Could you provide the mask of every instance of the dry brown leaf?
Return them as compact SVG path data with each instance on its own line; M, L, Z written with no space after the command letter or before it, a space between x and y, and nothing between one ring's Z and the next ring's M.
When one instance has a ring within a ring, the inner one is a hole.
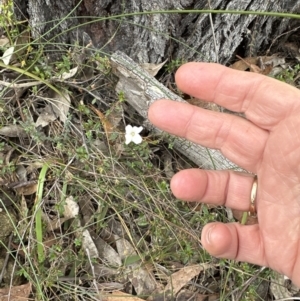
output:
M170 279L164 290L166 293L170 291L175 295L192 279L198 275L199 275L199 273L215 266L208 264L200 264L202 265L197 265L189 266L185 267L174 273L170 276Z
M24 301L29 300L29 296L31 292L32 285L29 281L29 283L23 285L10 287L1 288L0 291L0 301Z
M22 195L31 195L35 193L36 193L37 189L37 183L30 183L32 182L27 183L25 182L23 186L14 188L16 190L17 194Z
M258 61L256 57L246 57L248 58L240 59L230 66L230 68L237 70L244 71L248 69L249 69L250 65L252 65L257 64L257 60ZM240 58L239 56L236 57Z
M101 297L101 300L106 301L144 301L144 300L139 298L135 296L130 295L123 292L118 291L116 291L111 294L111 295L102 296L104 295L98 296Z
M93 106L91 105L88 106L96 113L100 120L102 124L104 129L107 136L108 137L110 136L108 135L114 131L114 127L108 120L104 114Z
M233 69L243 71L250 69L250 72L266 75L270 73L271 72L273 67L273 63L270 63L266 64L266 63L269 58L270 57L253 57L241 58L241 57L237 55L237 58L240 60L229 66Z
M155 76L164 65L167 61L166 59L165 61L159 64L147 63L143 63L139 65L145 70L148 71L149 74L153 76Z

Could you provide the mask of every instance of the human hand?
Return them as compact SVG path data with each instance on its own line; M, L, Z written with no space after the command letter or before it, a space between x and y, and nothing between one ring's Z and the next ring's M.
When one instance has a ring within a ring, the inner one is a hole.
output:
M300 288L300 91L293 87L262 75L233 70L216 64L204 63L187 63L176 72L176 82L180 90L200 99L218 104L232 111L244 113L247 119L232 115L207 110L187 104L166 100L157 101L150 107L148 116L151 122L163 130L207 147L218 149L230 160L245 169L257 175L258 187L256 205L258 224L252 225L242 225L238 223L210 223L203 228L201 239L203 247L213 256L244 261L263 266L267 266L289 277ZM231 171L220 171L191 169L178 172L171 180L171 189L176 197L188 201L198 201L224 206L243 211L248 211L250 206L250 195L254 177L248 174Z

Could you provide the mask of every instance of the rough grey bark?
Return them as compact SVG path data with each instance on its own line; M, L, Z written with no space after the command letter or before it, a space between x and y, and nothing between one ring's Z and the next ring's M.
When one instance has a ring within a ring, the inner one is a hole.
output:
M258 49L264 49L279 35L296 27L298 21L266 17L217 14L212 16L213 27L212 28L208 14L173 14L139 15L108 20L104 18L125 13L155 10L184 9L232 9L262 11L299 12L300 2L293 0L282 1L262 0L211 0L209 5L209 1L203 0L106 0L67 0L63 1L55 0L14 0L15 10L20 19L28 18L32 29L33 37L46 41L65 43L72 43L77 40L81 42L85 31L92 39L95 46L108 53L120 50L139 62L145 62L160 63L165 57L179 58L189 60L219 61L224 64L229 62L234 56L237 50L242 46L245 53L255 55ZM85 23L91 21L90 17L100 18L95 22L89 24ZM216 40L216 50L213 39L213 28Z

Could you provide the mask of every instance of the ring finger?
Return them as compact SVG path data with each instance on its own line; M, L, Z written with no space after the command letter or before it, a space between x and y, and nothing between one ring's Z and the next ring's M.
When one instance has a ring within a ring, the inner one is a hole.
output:
M229 208L244 211L248 211L250 207L250 199L251 191L254 179L253 175L249 174L231 171L218 171L195 169L179 171L171 180L171 188L174 195L178 198L187 201L199 201L206 203L229 207Z

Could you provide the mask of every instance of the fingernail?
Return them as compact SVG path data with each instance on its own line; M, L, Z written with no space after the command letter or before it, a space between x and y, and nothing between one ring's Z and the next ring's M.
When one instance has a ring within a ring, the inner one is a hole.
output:
M211 225L207 231L206 238L208 244L212 244L212 239L213 231L216 225Z

